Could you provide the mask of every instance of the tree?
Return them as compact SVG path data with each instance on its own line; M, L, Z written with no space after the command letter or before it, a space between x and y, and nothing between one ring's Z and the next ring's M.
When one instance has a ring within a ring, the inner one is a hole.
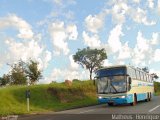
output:
M0 77L0 86L2 86L6 85L10 83L10 76L5 74L2 76L4 77Z
M152 75L154 79L158 79L160 77L155 73L150 74Z
M88 47L81 50L81 48L80 50L79 48L75 55L73 55L73 57L74 61L81 65L84 68L88 69L90 74L90 80L92 80L92 73L97 69L102 67L103 59L104 61L107 57L107 55L105 49L91 49Z
M23 65L24 65L23 61L19 61L19 62L14 64L14 65L11 66L12 68L10 75L10 80L11 84L22 85L22 84L26 84L27 82L26 74L25 73L25 69Z
M42 75L41 72L38 68L38 62L31 60L27 63L27 67L25 71L26 73L26 74L30 81L30 84L35 84L35 82L37 82L41 77L42 79Z
M149 68L147 67L142 68L143 71L149 73Z

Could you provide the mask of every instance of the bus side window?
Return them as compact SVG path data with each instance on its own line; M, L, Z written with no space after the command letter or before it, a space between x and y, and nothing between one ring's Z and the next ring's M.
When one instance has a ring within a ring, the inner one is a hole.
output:
M140 80L141 79L140 76L140 71L137 71L137 79Z
M134 68L135 78L136 80L137 78L136 70Z
M147 75L147 81L149 81L149 75L147 73L146 77Z
M151 78L149 74L149 78L148 82L152 81L151 80Z
M146 80L146 73L143 73L144 79L145 82Z

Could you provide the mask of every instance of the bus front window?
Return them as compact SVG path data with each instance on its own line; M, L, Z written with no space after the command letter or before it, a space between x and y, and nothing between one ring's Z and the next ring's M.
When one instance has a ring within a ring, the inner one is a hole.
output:
M124 75L120 75L118 76L111 76L99 78L97 82L98 92L98 93L102 94L115 93L121 93L126 92L126 82L125 77Z

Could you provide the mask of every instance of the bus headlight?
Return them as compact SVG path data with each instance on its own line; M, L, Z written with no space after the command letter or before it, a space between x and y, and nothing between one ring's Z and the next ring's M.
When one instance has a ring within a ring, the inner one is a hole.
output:
M97 97L100 99L102 99L102 97L100 96Z
M120 98L125 98L127 96L120 96Z

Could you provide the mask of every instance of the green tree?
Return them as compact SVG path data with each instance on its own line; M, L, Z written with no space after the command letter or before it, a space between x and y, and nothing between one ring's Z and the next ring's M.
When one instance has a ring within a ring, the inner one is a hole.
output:
M149 68L147 67L142 68L143 71L149 73Z
M150 74L152 75L154 79L158 79L160 77L155 73Z
M38 62L31 60L27 63L27 67L25 71L28 78L29 78L30 82L30 84L34 84L38 81L39 81L40 78L42 78L42 76L41 72L38 68Z
M10 76L5 74L2 76L4 77L0 77L0 86L2 86L6 85L10 83Z
M10 76L11 78L10 77L11 81L11 84L22 85L22 84L26 84L27 82L26 74L25 73L25 69L23 65L24 63L21 61L19 61L19 62L11 66L12 68Z
M81 65L84 68L88 69L90 74L90 80L92 80L92 73L97 69L102 67L103 60L107 59L107 55L105 49L92 49L88 47L81 50L81 48L80 50L79 48L75 55L73 55L73 57L74 61Z

